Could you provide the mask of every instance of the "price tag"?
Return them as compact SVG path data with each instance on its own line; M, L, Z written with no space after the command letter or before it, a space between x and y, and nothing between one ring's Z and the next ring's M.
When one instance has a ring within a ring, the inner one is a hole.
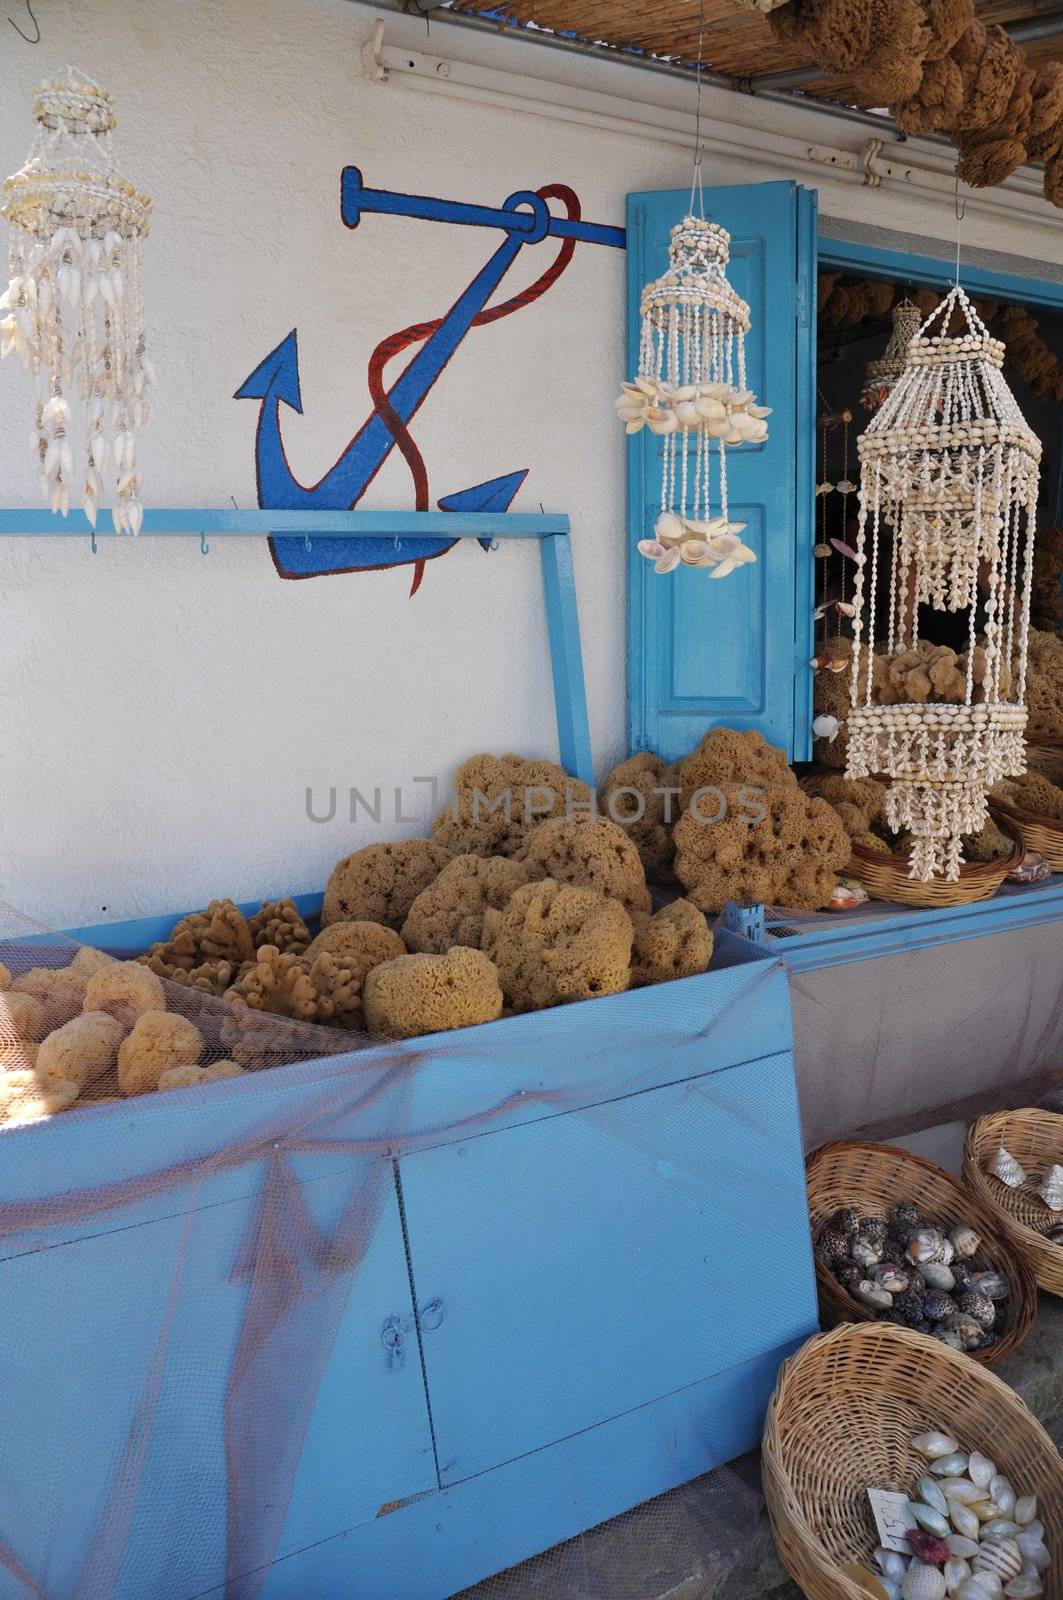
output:
M881 1547L906 1555L912 1555L912 1548L906 1537L907 1531L916 1529L918 1525L910 1509L908 1496L903 1493L874 1488L869 1488L867 1492L877 1527L879 1543Z

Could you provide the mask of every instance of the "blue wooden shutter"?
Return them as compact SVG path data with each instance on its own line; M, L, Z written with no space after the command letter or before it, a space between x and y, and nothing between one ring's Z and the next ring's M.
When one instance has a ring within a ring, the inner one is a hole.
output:
M682 570L662 578L633 547L650 533L660 505L661 441L646 429L631 438L629 461L629 735L632 750L649 748L669 760L687 753L713 724L757 729L794 759L807 759L810 749L813 560L811 556L814 452L816 195L788 181L706 190L706 214L731 232L730 280L752 309L752 332L747 338L748 381L761 403L774 407L766 443L727 452L731 515L748 525L744 538L758 553L758 561L717 582L706 571ZM644 285L665 270L670 229L688 209L689 190L631 194L628 203L628 368L637 366L640 294Z

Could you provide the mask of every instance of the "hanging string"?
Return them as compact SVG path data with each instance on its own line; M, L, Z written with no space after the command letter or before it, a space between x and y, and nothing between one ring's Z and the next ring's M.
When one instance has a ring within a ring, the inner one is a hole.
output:
M704 0L699 0L699 29L696 74L695 143L689 213L694 214L695 191L697 195L698 207L697 216L703 221L705 217L702 175L701 115L703 76L703 54L705 23L705 11Z
M31 36L23 31L13 17L8 16L7 20L12 27L24 41L32 45L38 45L41 40L41 32L40 27L29 0L24 0L27 13L35 31L35 36Z
M962 226L966 210L966 200L960 201L959 192L960 179L959 172L959 162L957 162L954 187L954 213L957 226L956 233L955 275L954 280L955 286L959 288ZM942 331L943 335L947 330L943 327Z

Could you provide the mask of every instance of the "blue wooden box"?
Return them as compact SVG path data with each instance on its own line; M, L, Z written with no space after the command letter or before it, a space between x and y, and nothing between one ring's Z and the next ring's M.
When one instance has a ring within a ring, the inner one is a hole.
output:
M226 1600L435 1600L738 1455L755 1444L778 1363L817 1326L785 969L761 948L725 932L708 975L415 1042L422 1058L403 1086L322 1122L322 1109L387 1076L386 1046L81 1113L0 1135L0 1287L4 1332L0 1453L0 1598L32 1594L8 1558L50 1599L182 1600L225 1593ZM335 1242L343 1217L368 1217L367 1242L321 1273L309 1248L294 1251L297 1311L259 1352L271 1380L239 1411L231 1380L250 1294L248 1251L281 1156L306 1210L307 1229ZM83 1218L63 1195L163 1169L169 1180ZM173 925L172 920L77 930L95 943L132 953ZM52 1198L37 1227L10 1233L5 1205ZM244 1443L236 1488L226 1463L234 1438ZM294 1134L264 1145L261 1132L281 1125Z

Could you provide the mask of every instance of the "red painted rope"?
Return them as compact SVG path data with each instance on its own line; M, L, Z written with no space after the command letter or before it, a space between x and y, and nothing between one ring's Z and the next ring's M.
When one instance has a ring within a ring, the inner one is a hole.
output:
M423 457L407 426L391 405L384 385L383 370L393 358L412 345L424 342L436 332L444 319L439 318L409 326L381 341L371 356L368 371L369 391L375 410L391 434L411 473L415 494L415 511L430 510L428 476ZM510 299L494 307L485 307L473 320L471 327L483 326L501 319L533 303L555 283L569 265L575 249L575 239L564 239L552 263L534 283ZM581 204L575 192L565 184L547 184L535 191L543 200L558 199L565 205L568 220L580 220ZM423 575L424 561L417 561L410 593L415 594Z

